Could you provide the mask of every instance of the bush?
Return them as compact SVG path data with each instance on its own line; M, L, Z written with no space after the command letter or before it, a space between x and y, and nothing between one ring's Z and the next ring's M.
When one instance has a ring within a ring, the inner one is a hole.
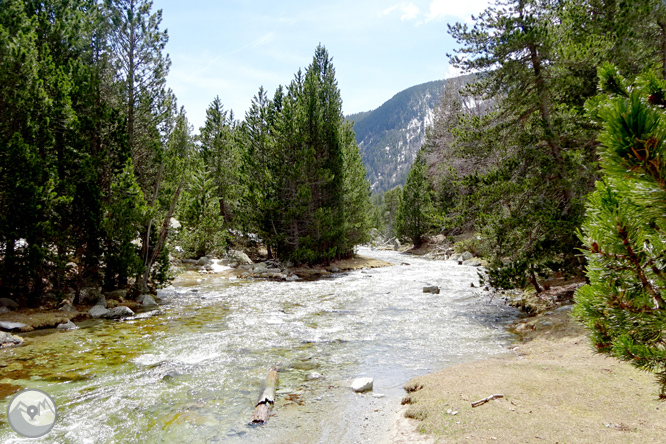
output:
M597 351L629 362L640 369L656 373L660 389L660 398L666 398L666 306L662 293L666 286L666 214L663 209L666 202L666 123L664 95L666 83L652 74L644 75L631 87L612 66L606 65L600 69L601 86L609 95L590 102L589 111L603 123L603 130L599 139L603 144L600 155L604 179L597 183L595 192L589 197L586 220L579 235L586 247L584 253L588 261L587 274L590 283L577 291L575 315L585 323Z

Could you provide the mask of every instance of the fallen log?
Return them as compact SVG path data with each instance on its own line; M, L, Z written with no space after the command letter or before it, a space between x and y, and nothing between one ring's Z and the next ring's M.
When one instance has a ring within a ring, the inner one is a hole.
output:
M496 399L503 398L503 394L495 394L478 401L472 402L471 405L473 408L484 404L492 400Z
M274 366L268 373L264 386L264 389L255 405L255 410L250 422L250 424L256 425L259 424L263 424L267 422L270 414L271 409L274 405L276 388L278 381L278 369Z

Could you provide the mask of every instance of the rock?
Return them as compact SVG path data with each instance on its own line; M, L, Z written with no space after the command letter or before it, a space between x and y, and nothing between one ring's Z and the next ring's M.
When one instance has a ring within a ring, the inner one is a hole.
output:
M127 299L128 294L128 290L124 289L113 290L115 291L105 292L104 294L107 299L122 301L126 299Z
M0 307L5 307L11 310L19 308L19 304L15 301L11 299L5 298L0 298Z
M191 264L195 265L199 262L198 261L193 259L189 259L185 258L186 259L181 259L181 262L184 264Z
M125 306L119 306L109 310L104 316L104 318L109 319L120 319L134 316L135 314L131 309Z
M13 346L17 346L23 344L24 340L23 338L9 334L10 333L0 332L0 348L10 347Z
M400 249L401 245L400 241L397 238L393 240L392 244L395 251L398 251Z
M268 271L268 268L265 262L260 262L262 263L258 263L253 266L252 269L255 273L263 273Z
M253 264L253 262L244 252L240 251L231 250L230 252L229 250L228 256L231 260L239 263L240 264Z
M158 306L157 302L154 299L151 295L147 294L139 297L139 301L142 305L143 307L148 308L157 308Z
M308 374L306 378L308 380L317 380L323 378L323 376L317 372L313 372L309 374Z
M78 329L78 327L70 320L66 323L60 324L55 328L58 330L65 331Z
M23 329L27 327L27 325L19 322L0 321L0 330L10 331Z
M204 256L200 258L196 261L197 265L204 266L211 264L211 259L206 256Z
M79 297L79 303L83 304L92 305L106 305L106 300L101 304L97 303L104 297L99 289L94 287L87 287L89 288L84 288L80 290Z
M423 293L427 293L438 294L440 293L440 288L436 286L425 286L427 287L423 287Z
M335 273L337 273L341 271L335 266L330 267L330 272Z
M107 313L108 314L109 310L104 307L100 305L94 305L89 311L90 316L94 318L101 318L106 317Z
M366 392L368 391L372 391L373 387L373 378L364 377L366 378L358 378L353 381L351 385L352 390L358 393Z
M474 258L467 260L463 261L462 265L475 267L479 267L483 265L483 260L479 258Z
M285 281L290 282L294 282L299 281L302 279L295 275L290 275L285 278Z
M1 308L0 306L0 314L8 313L10 310L6 307L2 306Z
M101 295L100 297L94 305L97 306L101 306L105 308L108 308L108 304L106 299L104 295Z
M432 237L431 242L434 243L441 244L445 242L446 240L446 236L442 234L435 235L437 236Z
M573 310L573 305L566 305L562 306L556 309L552 311L556 313L569 312Z
M72 313L77 312L77 309L71 304L67 302L66 302L58 309L61 311L66 312L70 312Z
M472 253L468 252L463 252L465 253L462 253L460 260L465 261L467 261L475 257L474 256Z

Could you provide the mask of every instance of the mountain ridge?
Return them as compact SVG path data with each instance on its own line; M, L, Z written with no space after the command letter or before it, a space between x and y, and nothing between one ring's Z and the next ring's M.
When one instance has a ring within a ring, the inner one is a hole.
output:
M424 83L413 86L399 92L376 109L348 115L347 120L353 122L356 137L373 193L381 193L404 184L410 168L420 149L425 142L427 129L432 125L435 113L441 102L442 95L448 81L454 79L444 79ZM457 77L465 82L471 75Z

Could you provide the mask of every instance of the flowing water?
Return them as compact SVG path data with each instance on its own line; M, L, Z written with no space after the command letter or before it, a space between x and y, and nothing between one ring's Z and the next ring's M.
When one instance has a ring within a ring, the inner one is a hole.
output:
M10 428L4 415L11 397L3 393L10 385L44 390L54 398L59 417L53 430L39 442L53 443L211 443L226 442L297 443L379 443L404 392L401 386L411 378L454 364L505 353L511 338L504 327L516 317L514 311L500 304L489 303L489 296L478 288L477 269L452 262L431 261L394 252L363 249L359 253L397 264L391 267L351 272L312 282L232 281L211 276L201 282L185 281L160 292L162 310L123 321L85 321L77 331L32 333L26 346L0 351L0 443L34 442L19 438ZM281 369L274 417L264 427L247 426L266 374L274 364ZM374 392L355 395L348 387L351 379L362 376L374 377ZM425 285L439 285L441 294L422 293Z

